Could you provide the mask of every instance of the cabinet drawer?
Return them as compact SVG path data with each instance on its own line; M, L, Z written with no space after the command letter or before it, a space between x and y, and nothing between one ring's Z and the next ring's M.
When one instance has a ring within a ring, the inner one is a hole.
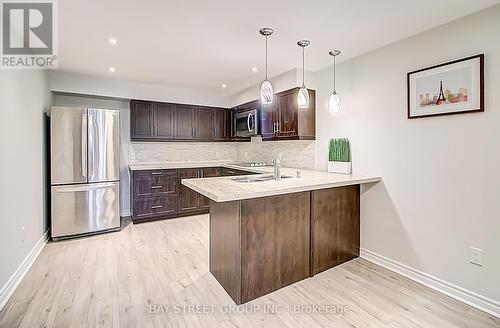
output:
M134 210L133 208L135 218L150 217L166 215L175 214L177 211L177 195L173 195L165 194L167 195L155 196L147 196L139 197L134 199Z
M152 195L160 193L170 193L174 194L178 192L177 191L178 177L177 170L156 170L152 171L142 171L135 173L133 178L134 192L135 197L141 196Z

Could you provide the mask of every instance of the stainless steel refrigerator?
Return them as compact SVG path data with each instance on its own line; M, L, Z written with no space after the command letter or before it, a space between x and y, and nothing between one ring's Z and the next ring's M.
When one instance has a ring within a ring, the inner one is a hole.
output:
M120 226L119 203L119 149L120 145L119 122L119 110L90 108L52 107L50 116L51 136L51 235L53 239L57 239L112 230L117 230Z

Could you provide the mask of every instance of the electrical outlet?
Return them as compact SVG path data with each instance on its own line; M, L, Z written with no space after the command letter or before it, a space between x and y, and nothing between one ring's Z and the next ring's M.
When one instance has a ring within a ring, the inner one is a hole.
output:
M470 263L477 265L482 266L482 259L481 257L482 249L477 248L473 247L470 247Z

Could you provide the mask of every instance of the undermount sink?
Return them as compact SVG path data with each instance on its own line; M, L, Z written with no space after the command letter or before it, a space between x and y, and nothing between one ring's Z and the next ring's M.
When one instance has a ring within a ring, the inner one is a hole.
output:
M246 183L260 182L274 180L274 176L272 175L267 175L265 176L257 176L241 177L233 178L232 180L237 182ZM292 178L292 176L282 175L281 178L284 179L288 178Z

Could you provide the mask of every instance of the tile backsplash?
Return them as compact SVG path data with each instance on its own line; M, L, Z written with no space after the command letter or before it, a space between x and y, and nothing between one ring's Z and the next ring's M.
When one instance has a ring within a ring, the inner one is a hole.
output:
M237 155L235 143L223 142L132 142L129 147L129 158L130 163L150 162L159 162L170 161L174 162L187 161L209 161L222 160L235 161Z
M268 141L263 141L259 138L253 138L251 142L238 144L237 149L237 160L247 162L257 162L259 161L270 162L277 157L280 157L283 166L289 167L309 169L315 169L315 141L307 140Z
M190 161L233 161L256 162L270 162L279 155L283 166L310 169L315 169L315 141L305 140L269 141L264 142L259 138L253 138L251 142L232 143L230 142L134 142L129 145L129 162L132 163L173 161L171 162Z

